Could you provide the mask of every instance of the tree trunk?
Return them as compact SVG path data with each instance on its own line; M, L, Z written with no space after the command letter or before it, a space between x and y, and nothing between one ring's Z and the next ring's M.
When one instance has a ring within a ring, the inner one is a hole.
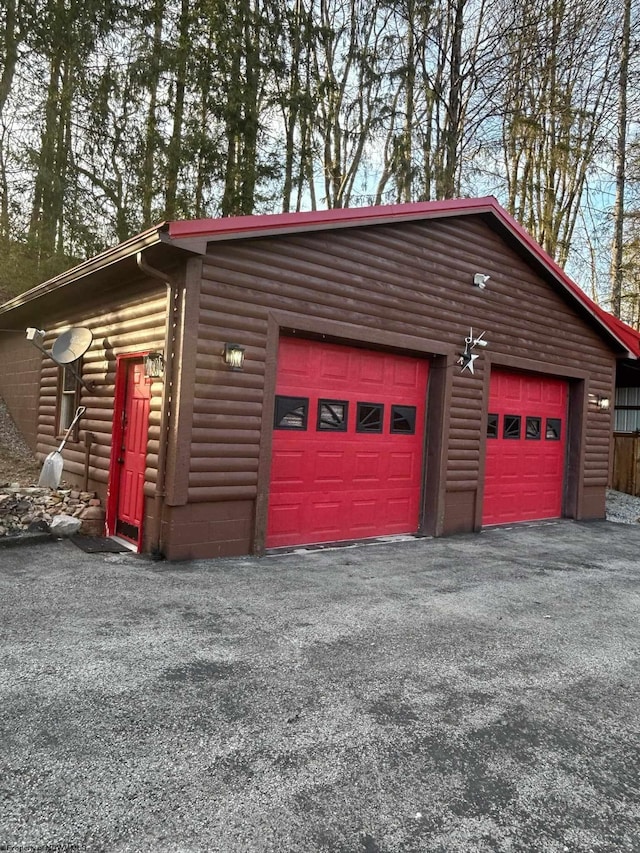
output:
M29 230L29 242L36 251L39 258L52 254L54 247L55 223L53 223L48 206L51 202L54 185L56 181L56 166L62 66L62 56L59 50L51 60L45 108L44 126L41 138L37 172L34 183L34 191Z
M141 208L142 212L143 227L149 227L152 223L153 216L152 209L154 194L158 151L157 106L162 48L162 29L165 0L156 0L153 12L154 31L149 62L149 72L146 84L149 94L149 104L147 110L145 125L143 162L140 177Z
M259 92L261 84L260 67L260 17L257 9L251 6L250 0L243 0L243 37L245 60L245 83L243 103L242 142L242 161L239 206L239 213L246 215L252 214L254 209L255 193L258 176L258 159L257 150L259 111Z
M175 73L175 95L173 105L173 115L172 134L169 142L167 154L165 204L165 219L172 220L176 214L176 204L179 172L182 158L182 139L183 129L187 62L189 51L190 9L189 0L182 0L178 31L178 42L176 50Z
M614 230L611 257L611 310L615 317L621 317L623 270L624 219L625 211L625 183L627 132L627 95L630 43L631 0L624 0L622 35L620 49L620 58L618 84L618 129L616 151L616 193L613 213L614 221Z
M444 134L444 168L437 198L454 198L456 186L456 177L458 169L458 156L461 130L460 123L461 114L462 66L462 38L464 26L464 9L466 0L456 0L454 12L449 69L449 94Z
M2 69L0 75L0 145L2 149L0 153L0 238L9 236L10 230L9 199L9 191L7 177L7 164L5 154L6 137L5 124L3 120L4 107L10 94L18 57L16 30L17 25L15 0L6 0L4 34L0 41L4 46L4 54L0 63Z

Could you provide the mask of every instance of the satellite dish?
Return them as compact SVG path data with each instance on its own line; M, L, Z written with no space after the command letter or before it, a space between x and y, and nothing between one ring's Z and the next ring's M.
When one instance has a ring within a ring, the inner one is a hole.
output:
M72 327L57 337L52 346L51 353L53 360L59 364L68 364L80 358L88 349L91 344L93 337L92 333L89 329L81 327L74 328Z

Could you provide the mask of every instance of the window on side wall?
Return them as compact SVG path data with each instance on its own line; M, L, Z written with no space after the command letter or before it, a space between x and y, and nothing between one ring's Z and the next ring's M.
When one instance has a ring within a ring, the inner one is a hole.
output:
M58 391L56 425L56 432L57 436L63 436L71 424L80 401L80 383L76 377L80 375L81 367L81 359L68 365L60 366L58 372ZM77 440L77 425L70 437L71 440Z
M614 417L614 431L632 433L640 431L640 388L637 387L617 388L616 393Z

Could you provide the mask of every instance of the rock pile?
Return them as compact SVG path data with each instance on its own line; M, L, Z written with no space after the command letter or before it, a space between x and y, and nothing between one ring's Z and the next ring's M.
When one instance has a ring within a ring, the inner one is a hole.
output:
M87 492L65 488L53 489L36 487L22 487L15 485L0 487L0 537L20 534L25 532L46 531L54 518L62 515L71 516L81 521L80 533L88 535L101 535L104 530L105 513L95 492Z

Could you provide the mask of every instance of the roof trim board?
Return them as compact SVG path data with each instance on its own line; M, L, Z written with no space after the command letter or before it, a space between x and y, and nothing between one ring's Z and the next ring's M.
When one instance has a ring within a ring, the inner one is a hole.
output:
M209 241L273 235L279 233L291 233L392 223L460 215L464 213L488 213L501 208L494 196L480 198L408 203L367 207L308 211L275 214L228 217L213 219L172 221L167 223L171 238L190 238L205 235Z

